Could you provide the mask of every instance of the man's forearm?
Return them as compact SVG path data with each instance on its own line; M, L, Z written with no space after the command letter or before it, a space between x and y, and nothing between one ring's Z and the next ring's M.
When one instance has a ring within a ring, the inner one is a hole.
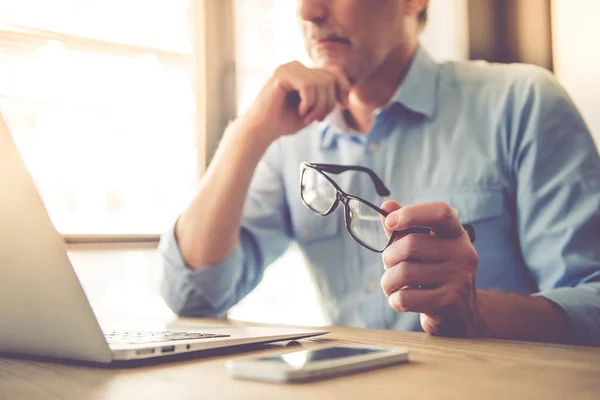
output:
M478 336L504 339L538 341L561 343L569 343L573 336L573 329L570 319L564 311L556 304L542 296L532 296L513 293L506 293L478 290L476 299L479 313Z
M195 198L178 220L176 226L176 237L185 262L192 268L199 268L223 261L233 252L237 243L245 198L256 167L271 142L256 135L244 126L243 121L238 120L229 127L209 168L201 181Z

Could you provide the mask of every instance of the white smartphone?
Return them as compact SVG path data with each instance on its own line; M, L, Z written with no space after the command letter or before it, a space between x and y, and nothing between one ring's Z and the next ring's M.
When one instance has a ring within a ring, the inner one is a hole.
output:
M296 351L273 356L259 357L249 357L226 361L226 367L230 376L234 378L256 380L281 383L322 379L406 362L408 361L408 350L404 348L394 348L367 346L337 346Z

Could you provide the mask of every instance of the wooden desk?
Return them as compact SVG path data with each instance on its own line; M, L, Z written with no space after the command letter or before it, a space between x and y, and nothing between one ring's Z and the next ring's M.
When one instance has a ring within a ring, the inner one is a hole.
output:
M354 343L405 346L410 350L410 363L393 367L328 380L302 384L284 385L232 380L227 375L223 362L241 354L213 355L209 357L129 368L110 368L75 365L0 357L0 400L25 399L285 399L408 399L440 399L444 398L471 399L598 399L600 395L600 348L579 347L487 340L443 339L417 333L343 328L332 328L331 333L314 340L301 341L304 345L313 347L333 343ZM270 348L256 351L256 355L283 351L281 346L270 346Z

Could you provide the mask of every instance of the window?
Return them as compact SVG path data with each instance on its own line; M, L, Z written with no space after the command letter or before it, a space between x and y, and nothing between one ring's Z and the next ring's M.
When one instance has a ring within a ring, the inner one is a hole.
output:
M235 0L235 27L237 78L238 112L242 113L249 107L260 90L277 66L290 61L297 60L306 65L310 65L310 60L304 49L303 41L296 16L296 1L258 0L249 1Z
M189 201L191 190L198 176L194 132L195 108L191 64L193 50L190 18L191 0L53 0L5 0L0 3L0 107L57 229L64 234L160 234L172 224L177 212Z
M592 38L600 37L600 26L595 22L600 12L600 3L593 0L582 0L576 1L552 0L552 26L555 73L560 82L569 92L584 118L596 141L597 145L600 149L600 115L598 111L598 98L600 91L600 80L598 80L598 72L600 68L600 54L596 51L591 50Z

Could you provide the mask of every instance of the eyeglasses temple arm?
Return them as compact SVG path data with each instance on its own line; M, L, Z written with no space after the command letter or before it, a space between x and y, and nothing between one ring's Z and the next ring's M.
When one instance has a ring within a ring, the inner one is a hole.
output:
M412 234L416 233L421 234L431 234L431 229L427 227L415 227L402 230L393 231L392 235L397 236L404 236L408 234ZM467 233L471 242L474 243L476 239L475 231L473 226L469 224L464 224L463 227Z
M373 182L377 192L381 196L389 196L390 192L381 179L377 175L375 172L368 168L360 166L345 166L330 164L307 164L316 168L321 171L330 173L335 174L339 174L348 171L359 171L367 173L369 175Z

